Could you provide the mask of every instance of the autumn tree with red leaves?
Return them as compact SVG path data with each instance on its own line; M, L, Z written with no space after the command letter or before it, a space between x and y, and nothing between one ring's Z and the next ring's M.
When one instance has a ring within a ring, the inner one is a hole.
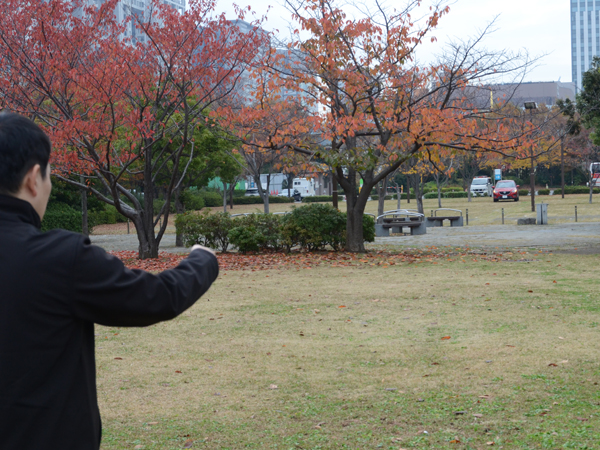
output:
M214 2L210 0L192 0L183 15L156 0L145 17L132 19L142 39L132 42L124 37L125 28L131 23L117 23L114 14L118 0L110 0L98 8L80 0L34 0L24 3L19 0L4 0L0 5L0 107L26 115L42 126L51 138L54 148L52 159L53 175L96 195L134 223L139 241L140 258L157 257L159 245L167 226L172 193L178 190L194 157L194 130L206 121L207 112L219 101L231 94L247 69L256 59L257 49L264 45L265 36L254 27L245 32L223 16L214 15ZM157 217L152 213L159 177L165 185L166 201ZM143 192L143 198L133 194L133 189Z
M370 13L361 14L355 9L353 18L345 12L353 6L333 0L310 0L299 2L290 0L286 3L300 26L290 51L298 63L288 65L285 74L275 65L270 73L282 76L288 89L292 86L306 98L311 100L316 133L321 137L321 148L314 152L329 165L335 178L344 191L347 202L347 251L364 252L362 220L366 204L374 187L409 160L428 158L438 163L443 151L475 153L513 151L520 148L516 138L530 136L531 127L518 129L508 126L516 118L498 109L493 117L488 109L469 100L467 87L493 81L527 69L531 61L524 57L503 52L489 52L480 48L481 35L473 41L457 43L445 49L444 57L434 65L423 67L416 65L416 51L426 38L432 40L431 32L449 9L441 3L432 6L429 17L418 27L410 16L420 5L421 1L409 1L405 9L389 11L376 2ZM360 178L363 182L362 189L358 189Z

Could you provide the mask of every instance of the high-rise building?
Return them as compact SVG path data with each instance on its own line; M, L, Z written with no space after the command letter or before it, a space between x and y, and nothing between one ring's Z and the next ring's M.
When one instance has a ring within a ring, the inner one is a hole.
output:
M123 22L130 17L133 17L143 21L145 16L147 17L152 5L152 0L120 0L115 10L115 16L118 21ZM145 38L135 27L136 20L131 20L128 25L127 29L124 34L124 37L131 38L132 42L141 41L143 42ZM175 9L181 14L185 11L186 5L186 0L161 0L163 4L169 5ZM107 0L88 0L89 3L99 5L103 4Z
M590 67L593 56L600 56L600 0L570 0L571 10L571 42L572 64L572 80L577 89L581 89L582 83L582 76Z

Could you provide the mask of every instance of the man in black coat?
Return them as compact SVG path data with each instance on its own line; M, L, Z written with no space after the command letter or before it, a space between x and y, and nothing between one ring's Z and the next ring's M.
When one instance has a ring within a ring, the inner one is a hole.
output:
M0 450L25 449L96 450L100 447L101 427L96 391L94 341L94 323L109 326L146 326L173 318L185 311L206 291L218 276L218 262L212 250L199 246L194 246L188 257L175 268L155 275L139 270L129 270L116 258L90 243L86 236L61 230L41 233L40 226L51 191L49 158L51 149L49 139L35 123L17 114L0 113Z

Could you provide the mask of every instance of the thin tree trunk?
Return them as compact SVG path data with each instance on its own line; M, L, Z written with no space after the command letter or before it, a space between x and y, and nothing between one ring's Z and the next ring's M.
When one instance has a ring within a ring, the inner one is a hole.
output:
M401 208L401 192L400 185L397 185L396 189L397 193L397 209L400 210Z
M82 232L85 236L89 236L88 212L87 192L85 189L81 189L81 197L82 219ZM80 177L80 181L83 185L86 182L83 176Z
M185 211L184 205L181 199L181 191L182 190L178 189L173 192L176 214L183 214ZM184 245L183 241L183 237L181 233L177 232L179 230L176 230L176 247L183 247Z
M530 159L530 178L531 200L531 211L535 213L535 176L534 163L533 150L531 150L532 153Z
M385 197L387 190L387 177L381 182L380 182L378 190L379 195L378 200L378 212L377 216L381 216L382 215L384 211L384 207Z
M438 198L438 208L442 208L441 197L441 186L439 178L439 175L435 177L436 181L437 190Z
M565 190L564 169L564 136L562 136L561 139L561 188L562 198L564 199L565 194Z
M227 183L223 181L223 212L226 213L227 213L227 195L228 191L227 187Z

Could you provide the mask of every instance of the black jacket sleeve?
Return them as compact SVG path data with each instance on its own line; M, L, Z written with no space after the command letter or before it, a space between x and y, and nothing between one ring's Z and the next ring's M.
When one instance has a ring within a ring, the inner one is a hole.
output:
M88 238L84 238L83 243L75 254L73 265L72 290L74 315L85 320L108 326L146 326L162 321L172 319L186 310L202 295L206 292L217 277L219 272L217 259L212 253L201 250L195 250L176 267L158 274L153 274L140 270L126 268L122 262L99 247L92 245Z

